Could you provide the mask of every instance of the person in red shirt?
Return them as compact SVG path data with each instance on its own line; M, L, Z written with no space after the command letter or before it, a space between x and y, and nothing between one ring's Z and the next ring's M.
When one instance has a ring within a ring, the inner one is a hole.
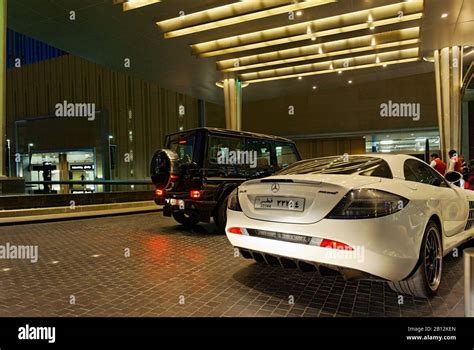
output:
M446 164L440 159L438 154L437 153L433 153L432 155L431 153L431 161L430 166L436 170L442 175L444 176L446 172L446 168L447 168Z
M448 172L451 171L455 171L461 173L462 171L462 166L461 161L460 161L456 150L450 150L449 153L449 159L450 157L448 168Z

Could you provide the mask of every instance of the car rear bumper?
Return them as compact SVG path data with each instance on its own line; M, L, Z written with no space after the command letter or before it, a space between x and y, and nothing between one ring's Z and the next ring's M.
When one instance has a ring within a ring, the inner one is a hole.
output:
M172 205L168 203L164 202L163 212L164 216L171 217L173 212L183 212L189 215L196 215L199 217L199 221L204 222L209 222L213 212L217 204L217 201L199 201L188 199L184 199L185 207L186 208L182 209L177 205Z
M380 218L359 220L335 220L325 219L313 224L293 224L263 221L248 218L243 212L227 210L227 221L226 234L232 245L245 251L259 253L266 259L266 255L293 260L297 266L301 262L322 266L326 266L339 270L350 269L382 279L394 281L403 280L412 272L418 261L421 243L426 223L424 218L416 207L409 204L405 209L395 214ZM248 229L255 229L310 237L317 241L321 239L329 239L343 243L353 248L353 250L343 250L321 247L311 240L311 244L289 242L274 238L266 238L250 236ZM232 227L245 228L243 235L235 234L227 232Z

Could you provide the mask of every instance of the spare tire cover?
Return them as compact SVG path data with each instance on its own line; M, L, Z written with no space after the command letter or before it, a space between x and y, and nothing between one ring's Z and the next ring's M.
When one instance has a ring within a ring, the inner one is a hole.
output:
M159 187L165 189L169 189L172 185L170 178L170 174L176 174L178 167L179 160L178 155L174 151L167 149L164 149L157 151L153 157L151 164L151 178L154 184Z

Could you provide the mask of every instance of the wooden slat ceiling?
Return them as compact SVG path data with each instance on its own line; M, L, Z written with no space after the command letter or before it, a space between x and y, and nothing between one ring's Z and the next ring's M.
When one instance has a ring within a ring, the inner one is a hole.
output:
M127 73L177 91L216 102L222 102L222 91L214 85L227 74L237 74L242 81L252 82L243 95L246 101L303 93L317 84L318 88L336 89L351 80L356 84L377 80L389 79L433 71L433 64L420 59L432 54L433 49L453 45L474 45L474 0L274 0L163 0L147 5L145 0L51 0L44 2L33 0L9 1L9 27L72 53L115 69L123 69L123 57L132 58L132 64ZM77 10L77 20L71 25L68 15L70 10ZM440 18L446 12L448 17Z

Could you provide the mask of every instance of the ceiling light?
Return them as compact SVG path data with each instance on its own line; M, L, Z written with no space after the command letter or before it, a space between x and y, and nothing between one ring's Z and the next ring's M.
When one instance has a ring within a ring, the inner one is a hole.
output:
M317 86L313 86L312 89L315 90L317 89Z
M217 81L215 84L216 86L220 88L224 88L224 83L221 79L221 81ZM241 87L242 89L248 87L250 84L246 82L241 82Z
M348 84L352 84L353 82L354 81L350 80L349 79Z
M123 3L123 10L126 11L132 10L146 6L157 3L161 2L161 0L126 0L124 1L117 1L114 3Z
M441 16L441 18L447 18L448 16L448 14L447 13L443 13Z
M290 66L259 71L240 74L239 79L250 83L307 76L314 75L331 73L337 71L343 71L373 67L378 67L380 64L375 63L377 55L380 57L380 61L389 64L411 62L419 60L419 47L406 49L351 57L351 65L347 67L347 58L336 59L329 61L321 61L313 63L308 63L294 66Z
M278 2L274 1L243 1L221 6L198 12L189 14L183 17L178 17L156 23L161 30L165 32L164 37L168 39L181 36L192 34L199 32L217 29L227 26L239 24L246 22L265 18L286 13L296 12L297 15L303 9L315 7L335 2L337 0L309 0L297 3L288 0L283 2L290 3L282 7L282 1Z
M219 39L191 45L193 52L202 57L209 57L262 48L277 45L287 44L310 39L314 36L321 37L340 34L367 29L371 26L378 27L407 22L422 18L423 5L423 1L415 1L417 2L400 3L334 16L301 23L295 24ZM367 15L372 14L374 21L372 24L367 23ZM317 32L307 34L307 27L313 28L317 28ZM404 16L398 18L397 13L403 10Z

